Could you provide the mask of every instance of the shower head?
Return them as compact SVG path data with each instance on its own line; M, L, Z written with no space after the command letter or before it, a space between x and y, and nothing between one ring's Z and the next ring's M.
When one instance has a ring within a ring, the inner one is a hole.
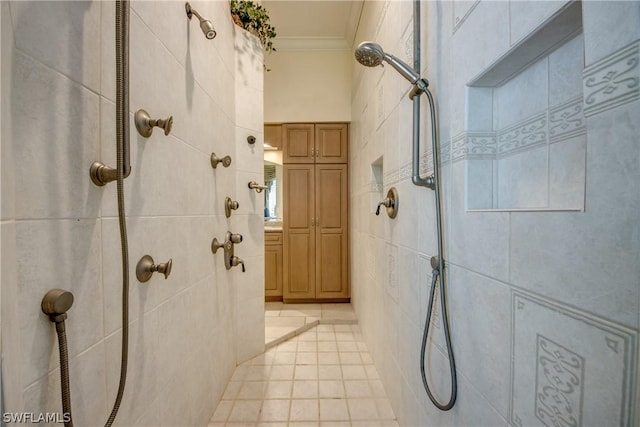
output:
M366 41L359 44L354 54L358 62L365 66L372 67L381 65L384 60L392 66L392 67L413 84L415 84L420 80L420 76L415 70L398 58L392 55L385 53L380 45L370 41Z
M385 54L381 46L375 43L371 42L362 42L355 51L355 56L358 62L365 66L372 67L376 66L381 65Z
M186 14L191 21L193 14L199 19L200 23L200 27L202 31L207 39L212 39L216 37L216 32L213 25L211 21L203 18L196 10L192 8L188 1L185 5Z

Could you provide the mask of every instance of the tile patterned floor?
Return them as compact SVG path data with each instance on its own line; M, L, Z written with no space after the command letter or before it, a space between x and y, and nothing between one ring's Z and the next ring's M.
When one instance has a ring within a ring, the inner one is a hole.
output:
M237 367L210 422L209 427L385 427L399 427L381 381L361 335L358 324L320 324L270 349Z
M350 303L330 304L284 304L281 302L267 302L265 305L265 343L267 348L284 341L317 325L323 323L329 323L333 324L340 323L357 323L356 316Z

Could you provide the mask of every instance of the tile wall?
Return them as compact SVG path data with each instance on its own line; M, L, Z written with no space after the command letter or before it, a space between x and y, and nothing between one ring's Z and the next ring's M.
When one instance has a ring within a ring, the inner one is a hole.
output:
M251 147L245 141L249 133L262 140L262 54L255 40L233 25L226 2L191 2L194 8L214 22L218 37L207 41L195 22L188 22L182 2L133 2L130 7L130 41L131 176L124 182L130 257L130 354L127 386L117 423L124 425L203 425L208 421L236 365L262 351L264 343L262 288L251 285L263 282L262 237L262 203L245 187L248 179L262 176L262 144ZM52 325L40 311L40 300L48 289L58 287L72 291L76 297L67 322L74 416L78 425L102 424L112 407L118 382L121 332L120 298L121 292L120 253L115 184L100 188L91 184L87 170L95 159L114 166L115 103L114 3L105 1L83 2L19 2L2 2L2 205L1 209L2 271L2 349L5 410L13 412L60 412L58 348ZM245 260L248 273L224 268L222 254L212 255L209 245L214 237L222 238L228 229L244 234L244 242L236 247L236 254ZM144 107L154 118L174 115L174 128L168 137L157 129L148 140L138 135L133 124L133 111ZM151 254L158 263L173 258L173 270L167 281L158 273L144 285L135 280L135 265L144 254ZM209 160L211 151L234 158L231 167L212 169ZM230 219L225 218L223 202L226 195L242 202ZM261 316L247 316L248 307Z
M582 2L583 68L560 71L548 79L561 85L550 87L549 98L578 91L583 100L586 169L583 212L467 212L467 182L472 165L458 142L486 117L487 110L470 108L470 98L484 94L467 90L469 83L568 3L564 2L483 1L422 2L422 75L429 80L438 105L444 194L445 256L448 263L448 306L458 373L458 402L450 412L440 412L429 402L420 381L419 352L431 277L429 259L436 251L434 193L411 185L411 102L407 99L408 83L390 67L367 68L356 65L353 76L351 173L352 301L364 336L401 425L555 425L557 414L570 415L578 424L631 425L638 422L638 335L640 304L640 129L637 118L640 114L640 5L636 2ZM366 2L355 42L374 39L387 51L412 64L412 2ZM428 351L429 380L440 400L447 400L450 384L439 309L435 309L434 332ZM400 210L395 220L373 214L380 193L379 175L385 191L395 185L400 197ZM430 130L425 100L422 115L422 172L431 169ZM573 381L570 393L550 385L546 372L558 368L564 381ZM553 165L561 176L576 168L570 161ZM562 408L552 402L552 397L568 402Z

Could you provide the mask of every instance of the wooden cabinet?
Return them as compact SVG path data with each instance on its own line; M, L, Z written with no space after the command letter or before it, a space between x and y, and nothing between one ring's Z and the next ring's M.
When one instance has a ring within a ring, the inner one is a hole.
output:
M270 146L279 150L282 150L282 125L276 124L264 124L264 143L270 145Z
M325 164L315 166L315 209L316 213L315 230L316 258L315 275L316 299L349 298L348 271L348 180L346 164Z
M316 299L315 284L315 192L315 177L313 165L291 165L285 164L283 168L284 174L284 213L283 217L284 229L284 286L283 295L284 299Z
M283 291L283 300L344 300L349 298L348 233L348 169L346 164L348 124L314 124L292 125L284 124L283 128L284 170L283 260L284 264ZM311 155L312 150L320 154ZM344 158L343 163L337 160Z
M325 123L321 124L282 124L283 157L283 163L309 164L318 163L342 163L346 164L348 160L348 125L344 123Z
M283 256L282 235L282 231L265 231L265 300L272 301L281 300L283 295Z

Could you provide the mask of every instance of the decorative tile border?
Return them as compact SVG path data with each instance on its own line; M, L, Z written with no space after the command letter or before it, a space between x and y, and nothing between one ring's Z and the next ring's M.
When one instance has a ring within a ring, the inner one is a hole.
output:
M543 112L525 121L505 129L498 131L498 155L501 156L547 143L547 113Z
M442 164L446 164L452 161L451 156L451 144L450 140L445 142L441 142L440 150L440 159L442 163Z
M497 153L497 140L495 132L469 132L467 135L467 157L477 159L493 159Z
M463 133L456 136L452 139L451 146L451 161L454 162L461 159L464 159L467 153L467 133Z
M585 68L583 76L584 92L585 96L584 101L585 106L583 114L587 117L632 101L640 99L640 41L636 41L603 59Z
M566 426L579 426L586 420L596 423L626 427L633 425L633 408L637 363L637 332L593 315L517 290L512 290L511 327L511 358L509 418L511 424L519 427L542 424L549 427Z
M554 143L577 136L582 135L586 133L585 120L583 112L583 99L580 97L561 105L550 109L549 116L549 135L550 143Z

